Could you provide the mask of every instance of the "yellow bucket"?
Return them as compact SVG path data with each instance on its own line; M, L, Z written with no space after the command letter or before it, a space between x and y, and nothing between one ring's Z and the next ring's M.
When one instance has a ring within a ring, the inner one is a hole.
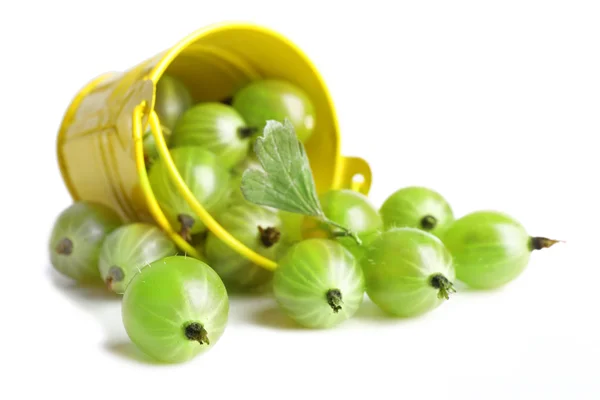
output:
M174 165L164 140L154 108L156 85L164 71L179 78L188 86L196 102L222 100L250 81L263 78L277 78L286 80L304 89L313 101L316 112L315 132L305 145L319 194L330 189L349 188L368 195L371 183L371 169L363 159L340 155L340 134L331 98L317 70L305 55L293 44L279 34L260 26L228 23L215 25L198 30L172 47L124 72L109 73L98 77L86 85L75 97L66 112L58 134L57 147L59 164L64 181L74 201L93 201L105 204L118 212L125 221L144 221L157 223L185 253L195 257L201 256L170 225L157 202L148 181L143 154L142 136L149 125L155 138L160 156L170 167L171 176L179 190L203 223L220 239L255 263L271 270L276 269L276 262L254 252L222 228L194 197L183 181Z

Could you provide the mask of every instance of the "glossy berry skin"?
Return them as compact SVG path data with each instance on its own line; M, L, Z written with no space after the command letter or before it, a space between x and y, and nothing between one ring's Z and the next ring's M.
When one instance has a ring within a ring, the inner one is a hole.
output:
M262 133L267 120L275 120L283 123L286 118L290 120L300 141L305 143L313 133L316 118L313 104L307 94L300 88L288 82L274 79L266 79L252 82L237 92L234 96L232 105L242 116L248 125L258 129L259 135Z
M120 217L111 209L101 204L89 202L76 202L61 212L54 224L49 243L49 249L51 262L54 268L62 274L79 282L100 282L100 274L98 270L98 260L102 244L106 236L117 228L122 222Z
M448 294L453 291L452 284L455 278L455 273L452 263L452 257L439 239L431 234L414 228L394 228L383 233L370 244L361 262L365 276L367 294L376 305L389 314L400 317L413 317L421 315L436 309L448 298Z
M179 120L174 131L171 143L172 147L191 146L203 147L217 155L221 164L227 168L233 167L243 161L249 151L250 137L254 132L254 130L246 128L246 124L242 117L233 107L214 102L196 104L186 111Z
M254 251L272 260L276 260L281 247L284 246L281 233L282 223L276 212L248 203L238 203L219 215L218 220L222 227L237 239ZM256 265L233 249L211 232L206 237L205 252L208 262L225 283L229 290L242 291L263 286L272 279L273 273L263 267Z
M232 168L232 174L238 176L242 176L244 172L248 169L253 169L264 170L260 162L256 159L255 154L252 152L247 155L248 156Z
M231 171L230 190L230 194L227 201L231 204L245 203L250 204L254 204L247 201L243 195L241 190L241 186L243 174L247 169L254 170L264 170L258 161L252 159L248 157L241 162L237 164Z
M481 289L490 289L502 286L518 277L525 269L529 261L532 250L531 239L523 226L509 215L494 211L477 211L458 219L445 234L443 239L446 246L452 254L455 263L457 278L471 287Z
M149 356L159 361L169 363L179 363L187 361L202 353L206 352L218 342L224 331L228 320L229 302L226 290L218 275L206 264L196 259L182 256L171 256L154 262L145 268L132 279L125 292L122 303L122 318L127 334L136 346Z
M252 205L245 198L242 193L241 188L242 176L233 174L230 179L229 191L229 195L226 201L231 205L242 203L246 202L247 203Z
M303 240L302 227L305 222L305 216L301 214L294 213L281 210L278 210L280 219L281 219L283 228L283 232L285 232L284 240L290 243L295 243Z
M202 147L178 147L170 151L174 163L182 178L192 193L204 208L210 213L217 213L226 206L225 200L228 193L230 174L220 163L217 156ZM207 229L180 193L174 183L163 159L158 159L149 171L149 181L157 200L172 226L187 240L191 240L191 234L197 234Z
M364 276L359 264L351 253L343 246L335 241L327 239L308 239L294 245L280 261L274 274L273 285L273 293L281 309L291 318L302 326L316 329L336 326L354 315L363 301L364 293Z
M177 253L177 248L167 235L156 226L144 223L132 223L118 228L107 236L103 243L98 264L102 278L110 290L119 294L123 294L132 277L154 261Z
M322 194L319 198L322 210L328 219L347 228L358 235L363 242L363 246L358 246L352 238L344 237L337 238L338 241L346 246L356 257L360 258L366 245L374 238L378 235L383 225L382 220L377 210L366 196L358 192L347 189L331 190ZM302 236L305 238L333 238L336 230L335 228L313 217L305 217L302 226Z
M183 113L192 105L193 101L191 94L183 82L171 75L164 74L159 80L156 86L156 95L154 108L162 125L163 125L172 131L175 127L177 122Z
M408 227L421 229L440 237L447 228L451 225L454 220L453 212L447 201L438 193L430 189L422 187L406 187L395 192L386 199L380 210L385 229L389 229L395 227Z

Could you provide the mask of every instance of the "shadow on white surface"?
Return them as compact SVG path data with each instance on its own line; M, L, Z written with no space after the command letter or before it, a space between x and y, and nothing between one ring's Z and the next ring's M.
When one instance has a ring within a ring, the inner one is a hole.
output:
M100 283L98 284L84 284L78 283L62 275L51 266L49 265L46 270L51 282L55 288L80 305L94 307L101 303L111 302L112 303L119 303L122 297L110 291Z
M109 352L123 359L137 362L141 364L165 365L169 365L160 362L148 356L136 347L132 342L128 340L110 340L105 342L104 348Z
M361 320L377 321L385 323L387 322L397 324L400 319L399 318L395 318L387 314L382 310L365 295L365 299L356 313L353 317L354 318Z
M290 330L303 330L306 329L296 323L281 311L276 304L269 304L264 307L260 308L249 315L249 322L260 326L279 330L283 329Z
M139 361L149 362L143 354L137 354L137 350L134 345L130 341L122 324L121 315L121 296L110 291L100 283L96 285L92 284L83 285L63 276L51 266L48 266L47 271L49 279L56 291L60 293L79 308L93 316L104 332L104 348L111 350L112 354L117 354L123 357L127 356L131 359Z
M455 297L466 295L467 296L496 296L500 293L504 291L506 287L515 283L511 282L507 283L506 285L495 288L483 289L470 287L460 281L456 280L453 284L456 291L457 292L450 295L450 302L454 296Z

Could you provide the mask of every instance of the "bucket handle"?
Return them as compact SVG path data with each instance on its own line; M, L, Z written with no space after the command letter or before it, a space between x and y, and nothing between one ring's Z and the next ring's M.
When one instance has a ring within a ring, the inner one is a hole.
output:
M357 157L342 157L341 170L336 187L340 189L350 189L361 193L368 196L372 181L372 172L368 163L364 159Z
M208 229L231 248L247 258L254 263L269 270L275 270L277 266L275 262L253 251L234 237L215 220L198 201L187 186L178 171L170 154L164 138L158 117L154 110L151 110L149 116L149 124L154 137L159 155L166 164L167 169L179 192L188 204ZM136 107L133 112L133 131L135 146L135 153L136 163L140 179L140 184L150 212L160 226L177 245L188 254L196 258L201 258L197 250L183 239L171 226L156 200L149 182L144 160L142 130L142 116L146 106L145 102Z

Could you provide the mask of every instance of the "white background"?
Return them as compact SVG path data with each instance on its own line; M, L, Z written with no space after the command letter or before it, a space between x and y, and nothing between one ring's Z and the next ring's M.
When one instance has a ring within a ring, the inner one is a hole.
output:
M599 167L597 137L600 127L600 9L595 1L368 1L364 2L302 1L166 1L153 5L140 1L69 2L4 2L0 7L0 113L2 117L1 194L2 202L0 364L0 399L54 394L64 398L160 398L213 399L217 398L338 399L348 398L455 399L600 399L599 339L600 265L598 254ZM99 73L127 68L173 44L201 26L228 20L255 22L279 31L300 46L319 68L333 96L343 133L343 155L359 155L370 162L375 176L370 198L378 205L395 189L414 184L435 188L451 201L457 216L479 209L498 209L514 215L533 234L565 239L568 243L534 254L526 273L502 290L480 293L463 290L435 311L415 320L386 319L369 301L348 323L328 331L300 331L279 314L272 300L233 299L228 329L218 344L208 353L186 364L168 367L149 363L132 348L121 323L119 298L77 288L50 269L46 245L54 219L71 202L58 171L54 143L63 112L80 87Z

